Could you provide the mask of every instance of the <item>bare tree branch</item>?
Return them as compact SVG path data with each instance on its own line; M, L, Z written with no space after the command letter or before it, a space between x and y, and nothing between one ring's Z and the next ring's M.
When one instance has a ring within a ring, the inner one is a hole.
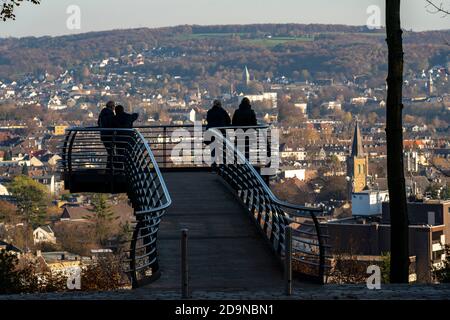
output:
M450 13L450 2L446 7L442 1L438 4L433 0L425 0L426 4L425 8L427 8L427 11L432 14L436 14L441 13L443 18L447 17ZM443 40L446 45L450 47L450 41L448 41L445 37Z
M433 14L442 13L444 18L446 15L450 15L450 8L444 6L443 2L442 2L438 4L434 1L430 0L425 0L427 4L425 7L432 10L429 10L429 12Z
M25 1L30 2L34 4L40 4L40 0L2 0L3 4L1 5L0 18L0 19L4 21L11 20L15 20L16 17L14 13L14 10L18 7Z

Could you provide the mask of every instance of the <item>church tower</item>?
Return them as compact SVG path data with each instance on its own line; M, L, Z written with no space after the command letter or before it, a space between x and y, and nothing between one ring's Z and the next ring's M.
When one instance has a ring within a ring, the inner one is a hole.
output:
M247 88L250 83L250 74L248 70L247 66L245 66L244 71L242 77L242 84Z
M433 96L434 92L434 86L432 77L432 73L430 71L429 75L429 79L427 84L428 90L428 96Z
M349 199L351 199L351 192L360 192L364 190L367 186L368 166L368 156L364 151L362 141L362 137L359 126L358 121L356 123L350 155L347 160L347 176L349 177L348 182L348 189Z

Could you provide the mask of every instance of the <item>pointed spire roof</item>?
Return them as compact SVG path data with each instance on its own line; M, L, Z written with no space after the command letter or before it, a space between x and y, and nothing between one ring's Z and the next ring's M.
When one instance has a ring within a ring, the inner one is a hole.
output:
M351 156L354 157L361 157L365 156L364 150L363 148L362 137L359 126L359 122L357 120L354 133L352 146L351 151Z
M250 74L248 70L247 66L245 66L243 74L243 80L245 84L248 84L250 80Z

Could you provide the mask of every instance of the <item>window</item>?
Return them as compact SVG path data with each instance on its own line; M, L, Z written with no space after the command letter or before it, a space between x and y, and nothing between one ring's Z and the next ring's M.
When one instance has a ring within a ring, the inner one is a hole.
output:
M435 225L435 212L428 212L428 224L431 225Z

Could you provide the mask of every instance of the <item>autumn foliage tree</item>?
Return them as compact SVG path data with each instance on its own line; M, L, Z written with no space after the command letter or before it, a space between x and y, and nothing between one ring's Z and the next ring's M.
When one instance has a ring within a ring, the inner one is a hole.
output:
M128 285L130 285L128 279L123 271L120 259L113 255L107 255L99 257L96 263L86 266L81 273L81 290L86 291L93 291L116 290Z

